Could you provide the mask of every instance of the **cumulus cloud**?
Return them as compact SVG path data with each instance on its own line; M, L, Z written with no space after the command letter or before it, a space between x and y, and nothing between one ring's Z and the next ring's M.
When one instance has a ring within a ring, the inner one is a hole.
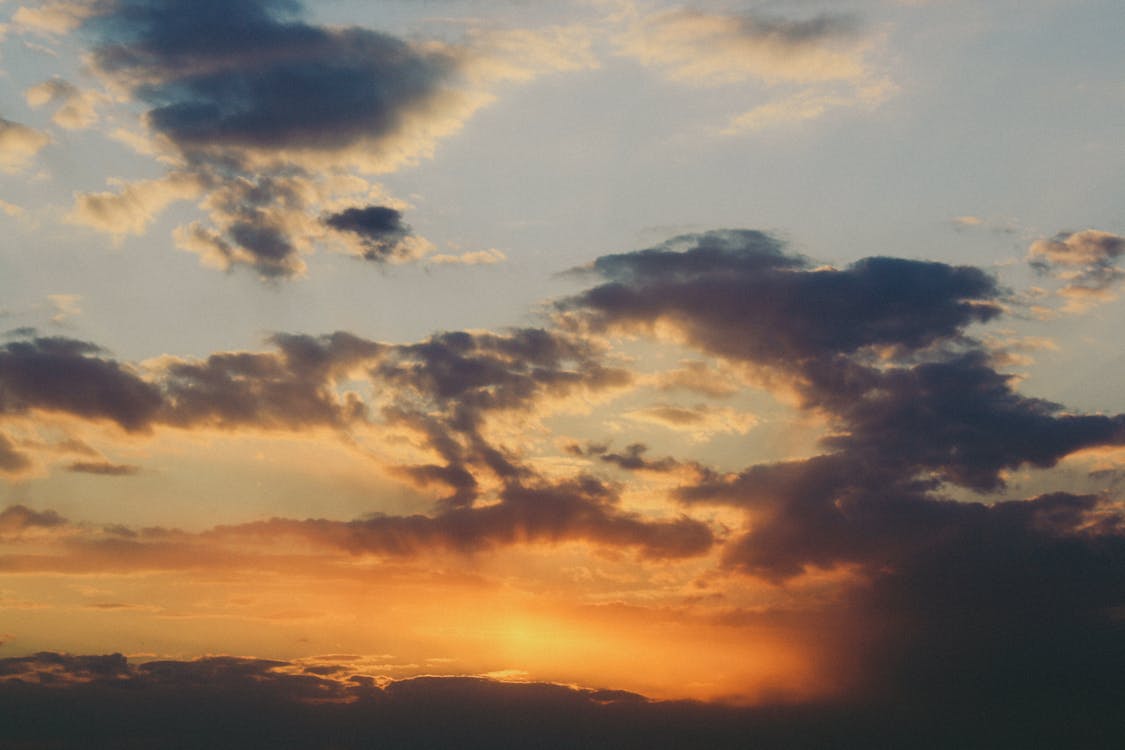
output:
M590 476L572 480L550 483L535 479L509 482L499 496L499 503L477 507L450 507L432 516L380 516L348 522L277 519L256 524L221 528L215 533L232 536L297 536L354 553L395 557L414 556L445 550L468 554L515 544L550 544L579 541L612 548L634 549L644 559L670 559L698 556L709 551L715 539L708 525L683 515L672 520L648 519L620 508L615 490Z
M272 338L279 351L275 353L230 352L213 354L203 361L167 358L155 363L164 398L160 419L165 423L186 427L203 425L221 428L297 429L319 426L341 427L366 416L366 407L357 397L337 394L334 384L352 369L377 358L384 349L380 344L342 332L322 337L279 335Z
M455 61L437 49L420 49L388 35L359 28L329 28L310 25L297 18L298 5L278 0L239 0L235 2L152 2L148 0L129 0L109 6L90 23L104 39L94 52L94 64L103 75L128 88L151 107L145 117L149 126L187 155L233 157L263 166L285 155L351 154L373 165L381 157L394 159L395 141L412 135L408 128L458 95L449 85Z
M1117 285L1125 278L1125 272L1118 267L1119 258L1125 253L1125 238L1103 231L1090 229L1079 232L1059 234L1050 239L1040 239L1031 244L1027 258L1032 267L1042 274L1054 276L1065 283L1058 293L1068 300L1068 310L1079 311L1099 302L1115 298Z
M592 270L610 281L558 304L561 311L579 311L578 322L594 330L639 328L650 330L658 323L675 328L690 345L729 359L793 369L791 364L878 347L905 347L914 351L960 334L963 327L995 318L999 313L997 283L977 268L883 257L866 258L845 269L815 268L805 259L785 254L779 241L763 233L744 230L725 230L678 237L659 246L632 254L603 256L594 263Z
M71 222L91 227L115 235L141 235L161 211L173 202L190 199L199 195L203 186L198 176L184 172L171 172L163 177L122 184L118 192L79 193L74 207L68 217Z
M129 432L148 429L162 403L161 392L129 369L100 355L100 349L88 343L65 338L37 338L27 341L15 341L0 346L0 414L22 413L30 409L67 413L88 419L112 421Z
M432 245L420 238L415 237L410 227L403 222L401 211L385 206L372 205L361 207L350 207L323 218L327 226L356 240L360 247L359 255L365 259L380 262L402 262L416 259L432 249Z
M421 484L445 484L452 492L445 500L452 505L470 505L479 495L480 472L506 483L532 475L512 450L496 443L486 433L489 419L511 413L532 415L535 410L545 411L551 400L621 388L631 382L631 375L620 369L607 367L600 361L598 349L580 339L541 329L521 328L503 334L455 332L436 335L421 343L397 348L378 369L377 373L401 395L384 410L385 418L419 435L441 462L407 467L406 474Z
M709 526L688 518L649 520L619 507L616 490L591 478L547 479L531 468L521 450L501 443L489 433L491 419L500 414L530 415L554 399L620 387L630 382L626 372L605 367L589 344L541 329L518 329L504 333L445 333L414 345L385 345L344 333L318 337L278 333L271 339L276 351L216 353L200 361L165 356L147 364L145 377L103 355L97 347L69 339L36 339L8 343L0 352L0 414L21 414L33 409L113 422L133 433L164 425L186 429L301 430L320 427L343 431L376 425L413 434L433 462L388 466L400 476L420 486L436 485L449 490L436 516L381 517L351 524L294 521L286 526L318 539L332 539L348 551L398 555L441 549L469 552L522 542L587 541L596 544L636 549L644 557L676 557L706 553L713 541ZM136 474L137 467L97 461L71 463L70 471L113 476ZM338 385L357 378L368 381L380 396L377 414L368 400ZM23 467L14 448L8 460L13 470ZM492 504L473 507L484 495Z
M1125 415L1076 414L1016 391L1013 378L997 370L997 358L967 332L968 326L996 319L1004 292L978 269L875 257L842 269L821 268L781 252L780 244L763 234L721 232L680 238L669 245L599 259L591 267L605 282L558 304L565 322L586 331L667 336L745 368L771 386L780 382L797 391L800 406L826 416L831 431L820 440L824 453L804 459L752 464L737 472L701 471L674 491L685 505L722 504L744 511L744 525L721 549L725 568L780 584L819 571L849 571L854 577L818 615L852 635L848 652L827 657L849 666L854 711L893 705L903 726L922 726L936 705L944 708L943 726L969 728L987 744L1007 744L1037 721L1026 708L1037 705L1098 726L1086 739L1108 736L1105 721L1125 691L1120 640L1125 634L1117 609L1125 596L1125 515L1115 495L1055 492L1024 498L1006 496L1004 474L1020 466L1050 467L1081 450L1125 443ZM1075 272L1093 285L1115 275L1103 270L1119 256L1113 237L1094 236L1038 246L1037 262ZM650 468L639 446L606 460L637 470ZM945 491L953 485L979 492L980 500L953 499ZM1070 730L1054 724L1039 729L1063 738ZM599 446L579 452L610 456ZM970 717L991 716L987 728Z
M1003 471L1025 465L1048 467L1079 449L1125 442L1125 416L1064 414L1060 405L1016 394L1010 377L995 371L992 356L964 332L969 325L995 319L1001 293L994 280L975 268L876 257L862 260L845 269L816 268L803 259L785 255L778 241L755 232L715 232L682 237L642 252L602 257L591 268L609 281L558 304L566 322L596 331L670 333L686 344L731 361L762 369L766 382L783 381L799 393L801 406L827 416L834 431L820 440L827 454L802 461L754 466L734 476L713 475L678 491L685 502L728 502L747 508L754 523L727 560L770 578L794 576L808 566L868 561L866 555L879 548L881 523L887 525L889 539L908 539L907 527L942 511L944 501L933 492L946 482L986 493L1003 487Z
M201 205L209 219L180 227L175 235L179 247L199 254L205 264L224 269L248 266L264 279L296 278L307 271L303 258L319 243L340 245L348 252L378 261L407 262L428 254L434 247L382 212L399 210L395 205L346 203L332 185L345 175L388 172L430 155L439 140L457 131L465 119L491 99L490 87L501 81L525 80L547 72L589 66L588 41L579 29L479 31L460 44L408 41L366 28L318 26L303 20L300 4L286 0L190 1L125 0L119 3L94 3L84 27L97 41L91 56L93 67L113 89L144 104L145 149L174 165L172 174L191 181L206 195ZM73 215L77 221L114 233L139 233L170 200L147 196L147 184L126 187L122 193L81 195ZM472 264L496 261L495 252L457 256L457 263ZM31 93L39 100L62 93L61 82Z
M70 130L88 128L98 120L96 106L102 97L93 92L80 89L73 84L60 78L53 78L29 88L25 92L25 97L29 105L35 108L46 106L57 107L51 119L57 125Z
M42 149L51 141L47 134L21 124L0 117L0 171L7 172L16 172L25 168L35 156Z

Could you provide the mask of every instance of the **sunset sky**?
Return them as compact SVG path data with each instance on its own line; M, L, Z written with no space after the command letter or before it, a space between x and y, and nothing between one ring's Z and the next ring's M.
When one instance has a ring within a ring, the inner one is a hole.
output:
M1124 6L1117 0L706 0L684 5L652 0L45 0L0 0L0 702L0 746L53 747L88 741L288 746L661 746L851 746L842 738L900 746L1005 747L1033 738L1071 747L1118 747L1125 694L1125 97ZM143 706L121 699L123 687L145 688Z

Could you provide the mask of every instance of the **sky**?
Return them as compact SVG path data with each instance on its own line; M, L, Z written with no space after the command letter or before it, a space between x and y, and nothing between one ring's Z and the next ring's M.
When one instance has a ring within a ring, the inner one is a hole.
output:
M704 0L684 5L655 0L43 0L0 0L0 687L0 743L18 747L326 747L649 747L1120 746L1125 695L1125 185L1125 7L1114 0Z

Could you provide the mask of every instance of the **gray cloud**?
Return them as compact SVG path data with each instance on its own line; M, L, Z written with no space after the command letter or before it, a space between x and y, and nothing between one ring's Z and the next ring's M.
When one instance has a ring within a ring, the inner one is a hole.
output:
M113 421L127 431L146 430L162 404L158 389L118 363L101 357L99 348L88 343L64 338L36 338L28 341L15 341L0 346L0 413L19 413L32 409L70 413L88 419L103 419Z
M451 506L432 516L378 516L349 522L281 519L218 529L217 533L231 535L296 535L358 554L414 556L438 550L472 553L522 543L554 543L584 541L613 548L635 549L642 558L670 559L704 555L712 546L715 538L707 525L684 516L671 520L651 520L620 509L616 492L608 485L591 477L552 482L533 478L509 481L499 495L499 503L478 507Z
M27 456L16 447L13 443L6 435L0 434L0 472L9 473L17 473L22 471L30 466L30 462Z
M323 218L324 223L333 229L354 235L358 238L364 249L362 255L364 259L382 262L396 257L409 256L413 250L404 241L413 234L411 228L403 222L401 213L395 209L383 206L370 205L362 207L351 207Z
M68 465L67 470L73 473L79 473L106 476L131 476L140 472L140 467L134 465L124 464L117 464L98 461L100 462L75 462Z
M152 106L147 116L149 124L189 154L220 152L226 148L276 150L291 148L332 151L393 134L402 128L408 112L423 108L441 94L454 62L444 54L419 51L392 36L353 27L334 29L310 25L298 19L299 4L289 0L173 1L126 0L106 6L107 12L88 22L104 39L93 55L99 70L133 84L135 94Z

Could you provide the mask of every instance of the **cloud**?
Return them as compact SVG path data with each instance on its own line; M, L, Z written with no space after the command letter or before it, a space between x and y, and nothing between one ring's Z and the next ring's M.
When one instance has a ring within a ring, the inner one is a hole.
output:
M30 107L37 108L50 105L58 107L51 119L56 125L71 130L88 128L98 120L96 106L101 99L96 93L82 90L73 84L60 78L53 78L29 88L25 92L25 97Z
M580 28L476 31L459 44L407 40L355 26L321 26L304 21L301 4L287 0L192 1L127 0L92 4L83 27L96 41L91 57L93 68L113 90L146 106L143 134L128 137L173 167L168 178L191 180L206 194L201 206L209 218L176 229L177 246L200 255L205 264L225 270L245 265L267 280L299 277L308 270L303 259L317 244L340 245L345 251L372 259L408 262L428 254L434 247L404 227L371 232L377 210L398 211L397 206L355 203L356 190L338 190L340 182L363 182L368 194L378 191L356 175L393 171L432 154L437 142L457 131L466 118L493 98L490 88L503 81L526 80L554 70L571 70L591 65L588 35ZM169 201L147 197L148 184L126 187L122 194L79 195L74 219L112 233L139 233ZM491 262L496 254L470 254L457 258L463 264ZM370 211L360 232L361 217L348 211ZM319 219L336 216L335 225Z
M604 462L629 471L645 471L659 473L664 473L674 471L684 465L675 459L670 457L654 460L646 458L644 454L648 452L648 447L640 442L626 446L623 452L611 452L608 445L589 444L584 448L578 445L572 445L567 448L568 452L574 455L585 456L595 456Z
M67 217L69 221L94 228L115 235L140 235L163 209L172 203L197 197L203 189L203 184L197 176L187 172L172 172L162 177L123 184L118 192L83 193L77 196L75 206Z
M557 304L566 323L598 332L670 333L688 345L763 372L766 384L780 382L797 390L801 407L826 415L833 430L819 442L829 452L803 461L755 465L734 476L711 475L678 491L684 502L728 502L747 509L751 530L728 550L728 562L771 579L792 577L812 565L827 567L847 562L885 565L894 562L878 556L885 523L887 540L910 540L909 526L945 512L946 500L933 493L945 482L988 493L1003 488L1003 471L1027 465L1047 467L1080 449L1125 442L1125 416L1066 414L1058 404L1019 395L1012 388L1012 378L996 371L991 355L965 333L967 326L996 318L1001 292L994 281L978 269L879 257L861 260L846 269L814 268L805 260L784 255L778 241L755 232L716 232L678 238L657 248L597 259L591 270L610 281Z
M724 358L794 370L793 364L836 355L850 355L872 347L904 347L914 351L959 335L964 326L993 319L999 314L999 290L994 280L976 268L883 257L866 258L845 269L812 268L804 258L785 255L778 240L757 231L721 230L698 235L685 235L648 250L599 258L591 270L610 281L557 304L561 312L578 311L578 322L596 331L638 328L651 331L657 323L673 328L691 345Z
M28 341L15 341L0 346L0 414L19 414L31 409L68 413L87 419L110 420L129 432L148 430L163 400L157 389L117 362L99 357L100 350L91 344L66 338L36 338Z
M734 433L745 434L758 423L757 417L751 414L724 407L714 407L703 404L688 407L671 404L659 404L627 412L623 415L634 420L662 426L671 429L689 432L695 440L706 440L719 433Z
M54 309L54 313L51 318L51 323L58 325L63 325L71 318L81 314L81 295L71 294L52 294L47 296L48 300Z
M16 720L9 723L4 738L16 745L76 746L82 744L206 747L318 746L329 738L335 747L408 746L481 748L664 747L739 748L749 743L773 747L892 746L988 748L1046 742L1054 746L1085 739L1084 745L1113 744L1122 734L1112 709L1117 690L1095 695L1088 689L1049 705L1012 703L1010 713L991 713L1000 701L973 694L975 711L967 698L941 704L940 720L934 722L934 706L886 700L873 706L852 702L806 705L770 705L754 708L687 701L654 701L632 692L533 682L505 682L479 677L419 677L395 681L367 673L352 663L309 665L302 662L215 656L189 661L162 660L134 663L120 654L85 656L44 652L0 661L0 695ZM998 692L1029 697L1026 682L1017 682Z
M628 29L617 38L619 53L662 71L672 81L683 84L717 86L754 82L790 89L730 119L722 134L735 135L821 117L830 110L860 106L872 108L886 100L897 88L889 79L874 72L868 59L877 39L868 33L854 16L825 14L799 19L753 13L734 14L682 8L659 11L645 16L631 6L625 14Z
M46 528L53 528L61 526L67 523L65 519L52 510L37 512L23 505L17 504L5 508L0 514L0 534L9 535L17 535L29 529Z
M242 427L293 430L317 426L343 427L355 420L363 420L367 411L356 396L340 396L334 391L335 382L351 370L376 360L384 350L382 345L342 332L320 337L280 334L271 338L280 350L276 353L256 353L240 352L214 354L202 361L165 358L156 363L164 399L160 421L183 427L206 425L227 429Z
M385 206L371 205L362 207L350 207L327 216L323 221L328 227L357 239L360 246L359 255L365 259L380 262L403 262L418 259L433 247L413 234L411 228L402 221L402 215L398 210Z
M817 119L832 110L862 106L872 108L882 103L894 92L895 87L887 81L877 81L843 92L805 90L765 103L732 118L722 132L725 135L737 135Z
M805 82L861 78L866 73L862 57L865 45L856 19L848 16L826 14L800 20L749 14L742 15L713 13L689 9L672 9L635 19L630 28L619 40L621 52L645 64L662 68L672 80L710 84L728 84L753 79L775 82L788 81Z
M1125 277L1125 272L1118 268L1118 261L1125 252L1125 238L1103 231L1089 229L1080 232L1059 234L1050 239L1040 239L1031 244L1027 258L1031 266L1044 275L1051 275L1066 283L1058 293L1068 299L1067 310L1080 311L1095 303L1116 298L1116 287Z
M28 5L20 6L12 16L12 23L17 31L56 35L68 33L79 27L85 19L97 11L98 3L79 0L59 0L43 2L36 7Z
M354 553L395 557L412 557L443 550L469 554L516 544L552 544L580 541L610 548L633 548L644 559L671 559L699 556L709 551L715 540L707 525L683 515L672 520L651 519L619 509L617 494L607 485L589 476L551 483L538 480L512 481L501 491L498 503L476 507L452 506L432 516L376 516L347 523L317 519L299 521L283 519L216 529L216 535L238 537L294 535Z
M1125 513L1117 496L1059 492L1018 499L1003 495L1005 472L1022 466L1049 467L1080 450L1125 443L1125 415L1073 414L1057 404L1019 394L985 346L967 335L968 326L996 319L1004 291L977 269L884 258L866 258L845 269L817 268L798 258L780 256L780 244L761 234L721 232L680 238L668 246L598 259L590 269L606 282L558 304L564 324L601 334L642 333L675 340L743 366L768 386L793 388L800 407L826 416L831 431L820 440L824 453L807 459L751 464L737 473L701 471L674 492L685 505L722 504L743 511L743 526L721 548L726 569L780 584L825 571L849 571L850 581L836 587L833 601L812 605L822 620L850 637L824 657L848 673L851 710L858 716L895 705L897 720L878 724L891 733L926 725L935 705L943 707L942 731L981 737L983 746L1012 744L1032 725L1065 741L1067 728L1039 723L1033 714L1048 710L1097 728L1088 737L1110 736L1106 721L1125 692L1120 640L1125 634L1117 609L1125 596ZM1101 242L1051 249L1082 269L1117 256ZM950 485L980 492L982 501L956 500L944 493ZM642 450L620 454L620 465L646 468Z
M75 462L67 465L67 471L74 473L78 473L105 476L131 476L139 473L140 467L134 465L122 464L115 464L107 462Z
M440 333L421 343L398 347L377 369L377 376L394 389L398 397L383 410L388 421L417 433L442 462L403 468L418 484L446 484L452 492L445 501L453 505L470 505L480 493L478 472L504 483L534 475L513 450L495 443L486 433L491 419L517 413L525 420L547 412L552 401L591 395L624 387L633 380L628 372L603 365L595 346L574 337L538 328L522 328L501 334L460 332Z
M0 172L17 172L25 168L38 152L44 148L50 141L50 137L44 133L24 125L0 117Z
M443 254L432 255L427 258L427 264L432 265L490 265L500 263L507 260L506 254L495 248L485 250L465 252L457 255Z
M26 455L20 451L6 435L0 434L0 473L9 474L18 474L31 466L30 462Z
M4 201L0 201L0 211L1 211L8 216L17 218L26 215L26 209L20 206Z
M394 159L395 142L407 137L410 127L457 95L449 85L455 61L437 49L420 49L388 35L355 27L327 28L297 20L298 5L280 0L238 0L234 2L159 2L127 0L110 6L88 24L102 35L102 43L94 50L93 63L102 74L128 88L151 107L146 116L148 126L188 156L249 159L261 167L288 152L292 155L352 154L371 164L380 157Z
M699 360L686 360L681 362L681 367L659 374L654 378L656 387L665 391L683 390L714 398L726 398L739 392L742 382L739 373L731 371L730 367L723 367L721 363L711 363Z

